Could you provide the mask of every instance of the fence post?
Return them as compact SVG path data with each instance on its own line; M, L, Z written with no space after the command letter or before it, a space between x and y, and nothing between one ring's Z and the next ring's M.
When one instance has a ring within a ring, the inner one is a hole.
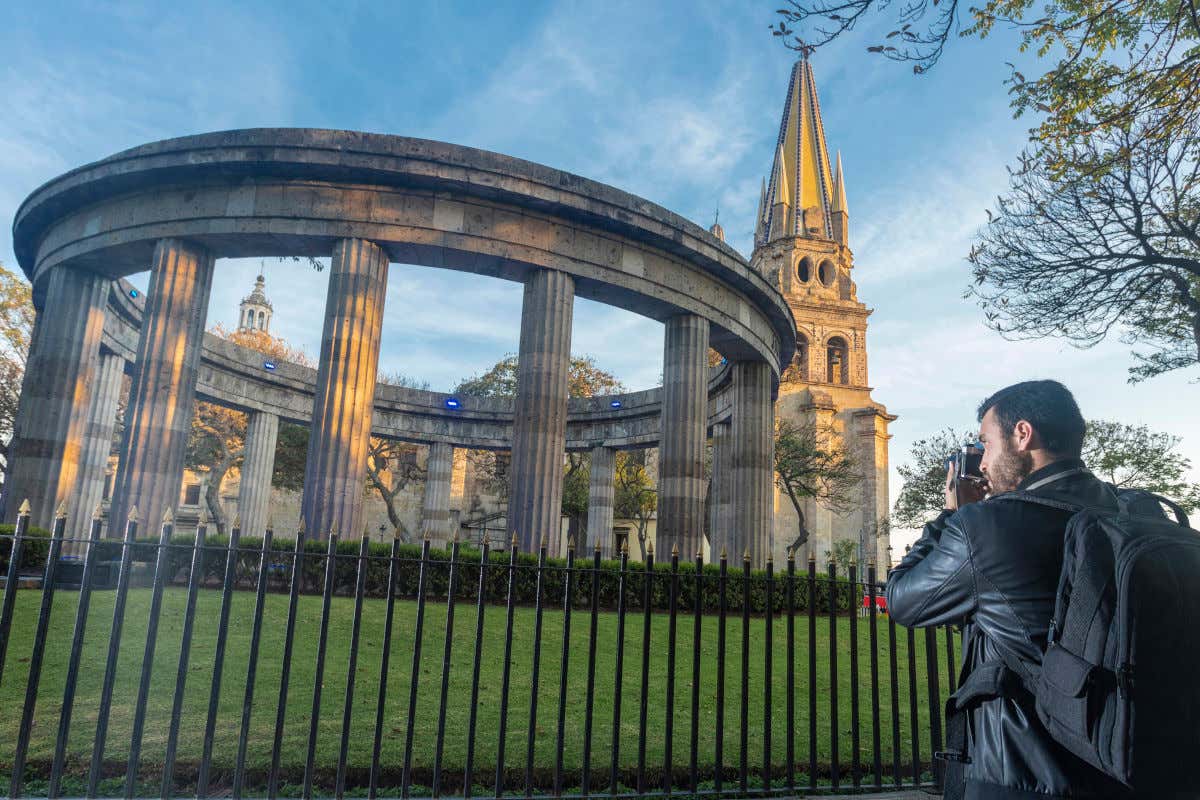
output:
M646 747L648 707L649 657L651 641L651 606L652 596L651 592L654 563L654 550L652 542L648 542L643 566L642 589L643 623L640 700L639 713L638 761L637 768L637 792L641 794L645 793Z
M410 680L410 688L407 715L405 746L401 782L401 793L403 798L408 798L411 778L412 754L415 730L415 719L419 680L424 618L426 575L429 565L430 538L427 532L422 543L417 592L417 606L414 633L414 640ZM505 669L508 669L506 657ZM511 638L511 625L509 632Z
M353 701L355 690L358 650L361 628L361 622L367 575L370 540L364 528L358 553L354 611L344 703L341 738L335 784L335 797L339 800L343 797L352 717ZM386 675L381 675L381 680L386 680Z
M840 725L838 696L837 621L836 615L837 601L836 562L831 554L828 566L828 587L829 600L828 611L829 633L830 717L831 775L831 787L836 791L840 784L839 757L840 759L839 738Z
M219 701L233 590L235 581L241 530L236 523L232 529L226 552L225 570L223 574L222 595L212 676L209 694L209 703L204 732L202 755L197 778L197 798L207 797L207 788ZM271 540L273 525L269 520L264 539Z
M456 531L452 539L448 570L446 615L444 629L444 645L442 663L442 673L439 698L439 710L434 765L432 779L432 794L435 798L440 796L441 784L441 766L444 749L446 714L449 691L449 680L452 663L453 630L455 610L456 570L460 543Z
M868 565L869 625L871 664L872 741L873 759L874 788L882 789L882 766L881 745L879 680L878 669L878 631L876 598L877 580L875 561L870 561Z
M6 653L10 635L21 560L23 555L23 547L30 520L30 505L27 499L20 506L11 545L3 600L0 604L0 680L2 680L6 658Z
M76 692L84 638L90 607L92 577L98 555L98 546L103 525L101 508L98 503L92 518L80 585L80 593L76 611L72 641L64 689L55 748L48 791L49 799L54 800L59 796L75 696Z
M129 582L133 545L137 530L137 510L135 505L129 512L122 546L122 551L105 672L99 705L97 725L89 771L87 794L88 799L96 797L102 766L116 673Z
M532 797L536 736L541 646L543 617L543 606L542 601L545 564L548 546L548 538L544 533L539 548L536 576L535 603L535 625L532 657L530 711L527 733L525 777L525 797Z
M575 543L572 538L568 544L563 593L563 620L560 662L560 673L554 782L554 792L556 796L561 795L562 789L563 756L565 743L566 711L570 641L570 631L575 553Z
M202 509L193 544L188 581L188 586L180 653L177 667L171 717L168 730L168 739L165 756L161 789L162 797L173 796L175 758L187 676L196 605L206 537L207 517Z
M63 541L66 519L65 503L58 508L55 519L43 577L42 594L33 647L30 657L25 699L19 728L11 775L9 793L12 798L19 797L23 787L24 772L29 740L32 728L43 659L52 609L58 561Z
M463 783L463 797L469 799L472 795L472 788L474 769L474 754L477 724L477 716L481 666L482 649L484 634L484 618L487 594L487 571L489 563L490 545L486 530L481 543L476 609L476 621L471 696L468 727L467 747Z

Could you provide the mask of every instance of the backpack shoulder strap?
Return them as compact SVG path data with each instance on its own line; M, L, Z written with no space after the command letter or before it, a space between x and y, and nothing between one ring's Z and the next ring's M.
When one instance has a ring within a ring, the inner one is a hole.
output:
M999 500L1021 501L1052 508L1066 512L1075 513L1088 508L1088 506L1072 503L1054 498L1034 494L1026 490L1022 490L996 495L990 499Z

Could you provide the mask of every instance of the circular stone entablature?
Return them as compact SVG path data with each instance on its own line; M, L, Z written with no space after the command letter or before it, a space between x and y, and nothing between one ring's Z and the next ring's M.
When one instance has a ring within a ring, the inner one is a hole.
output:
M190 136L143 145L71 171L41 186L20 206L13 225L15 251L40 307L49 270L58 267L92 270L117 278L146 271L157 240L172 237L203 244L218 258L329 256L337 239L366 238L384 248L393 262L444 268L520 281L533 269L556 269L575 276L575 294L662 321L686 312L709 320L711 345L729 361L752 360L769 363L776 386L783 366L790 362L795 346L793 317L781 293L733 249L698 226L649 201L586 178L501 154L440 142L387 135L316 129L249 129Z

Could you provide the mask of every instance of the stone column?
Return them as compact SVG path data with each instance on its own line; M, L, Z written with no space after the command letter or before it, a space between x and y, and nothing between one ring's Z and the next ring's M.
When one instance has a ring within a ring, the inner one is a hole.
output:
M575 279L566 273L540 269L529 272L525 282L518 362L508 514L508 531L517 535L520 548L527 552L535 552L544 536L557 542L560 529L568 390L568 376Z
M731 466L732 475L730 540L729 555L731 560L738 558L748 549L754 566L763 566L773 547L774 410L770 368L765 362L741 361L733 365L732 441Z
M864 562L872 559L885 570L890 567L888 549L890 542L888 480L888 424L893 418L880 409L872 407L852 412L858 439L858 458L864 472L864 481L862 487L860 546Z
M362 534L363 483L368 452L389 263L387 253L377 245L362 239L344 239L336 243L332 258L311 430L306 463L302 515L309 536L324 539L332 531L349 538Z
M193 402L213 273L214 256L200 245L176 239L161 239L155 247L150 281L139 339L136 364L125 421L116 488L109 514L108 536L121 536L129 511L136 506L144 530L157 530L165 510L177 507L183 472L186 447L192 424Z
M75 491L83 437L86 430L110 279L83 269L56 267L50 274L42 306L38 311L29 350L16 419L5 489L5 520L14 521L20 504L27 498L31 503L31 524L50 529L58 506L68 501Z
M614 475L616 451L611 448L598 445L591 450L588 516L587 521L587 552L580 555L590 555L598 545L603 555L609 559L616 555L613 549L613 526L615 491Z
M831 555L834 541L834 513L826 504L817 502L814 498L809 498L807 502L810 537L806 547L808 554L816 559L819 565L827 563ZM814 396L812 405L807 411L814 426L818 445L823 448L828 448L833 430L836 410L830 397L822 393Z
M711 538L710 561L717 559L723 547L727 549L730 541L731 507L731 434L729 422L714 424L712 434L713 449L712 462L712 498L709 505L711 515L710 524Z
M454 450L452 445L440 442L430 443L427 461L427 472L424 490L422 513L422 534L427 534L436 545L443 545L449 542L454 532L451 525L450 508Z
M681 315L669 319L665 324L664 377L662 400L656 543L663 557L669 558L673 547L678 546L681 558L693 558L700 549L703 540L704 502L704 455L706 441L708 321L694 315Z
M264 534L269 522L272 479L277 441L279 419L277 415L264 412L249 412L247 423L247 430L238 501L238 514L241 520L241 529L244 535L258 537Z
M111 353L103 353L100 357L90 404L88 421L83 438L76 491L68 513L66 534L68 538L82 540L88 537L94 512L103 500L105 475L117 422L117 411L119 403L125 362L123 358ZM69 555L82 554L84 548L80 542L64 543L64 552Z

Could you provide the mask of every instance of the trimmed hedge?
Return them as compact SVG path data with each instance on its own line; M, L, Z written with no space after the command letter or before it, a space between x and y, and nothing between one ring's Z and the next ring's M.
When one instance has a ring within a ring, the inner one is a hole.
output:
M474 602L478 592L480 551L461 546L455 568L456 597L465 602ZM420 566L421 545L401 544L398 549L396 596L410 599L416 596ZM322 591L328 542L306 541L301 569L301 591L310 594ZM388 541L370 543L365 592L368 597L385 597L391 547ZM258 576L262 538L244 536L239 542L234 583L241 589L253 589ZM350 596L355 590L359 540L338 542L334 581L334 593ZM513 592L515 604L533 605L537 590L537 555L521 553L517 554ZM277 591L287 589L295 540L273 539L268 567L270 588ZM504 602L508 593L509 551L490 551L486 579L486 592L489 603ZM222 583L229 538L210 535L199 566L205 584ZM449 550L431 549L426 571L426 598L445 598L449 580ZM165 567L170 580L185 583L192 555L193 536L174 536L167 552ZM566 559L547 559L542 575L542 601L548 607L562 607ZM607 611L617 609L620 566L619 561L601 561L598 605ZM572 590L573 608L590 608L592 558L577 558ZM670 564L655 563L650 588L651 609L669 610ZM644 565L631 562L625 576L627 609L642 610L644 582L647 576ZM679 564L678 610L686 612L695 608L695 563ZM728 566L726 606L731 613L741 613L743 603L743 575L740 562ZM718 564L703 566L702 601L705 613L719 610ZM751 572L749 603L751 613L762 614L767 606L766 570ZM859 598L844 577L834 581L837 610L845 612L857 607ZM795 593L796 610L807 611L808 602L807 571L798 565ZM133 545L133 561L155 561L157 540L138 539ZM786 611L786 574L775 573L772 607L776 613ZM827 574L820 573L816 582L817 608L820 613L828 613L830 584ZM98 559L112 561L121 559L121 541L107 538L99 543ZM26 544L26 558L38 561ZM39 550L44 565L46 546Z
M48 555L50 532L38 527L30 527L27 531L22 548L21 561L19 568L20 574L43 573ZM6 574L9 565L15 528L14 524L0 524L0 574Z

